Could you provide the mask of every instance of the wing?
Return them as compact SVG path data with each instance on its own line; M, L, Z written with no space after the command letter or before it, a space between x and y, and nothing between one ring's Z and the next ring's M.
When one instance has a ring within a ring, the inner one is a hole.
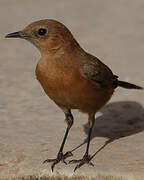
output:
M115 87L113 88L117 87L117 85L118 79L117 81L118 76L113 75L112 71L104 64L97 58L93 56L89 55L88 54L89 59L82 65L81 71L83 76L88 79L95 83L99 84L101 87L105 87L111 85Z

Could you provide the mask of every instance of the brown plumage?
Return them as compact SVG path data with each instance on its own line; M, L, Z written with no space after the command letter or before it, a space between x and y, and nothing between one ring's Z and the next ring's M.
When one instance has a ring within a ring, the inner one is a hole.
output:
M95 113L108 102L117 86L132 89L142 89L141 87L122 81L118 81L118 77L114 75L110 69L97 58L89 54L82 49L69 30L62 24L54 20L50 20L46 19L35 22L27 26L24 30L6 35L7 38L16 37L25 39L29 41L35 45L40 51L42 56L37 65L36 70L36 76L41 85L48 96L62 109L66 116L67 128L65 135L56 159L48 159L43 162L52 162L52 172L55 165L56 164L61 161L65 162L65 159L73 154L70 151L64 154L63 153L63 148L69 131L73 123L73 117L71 113L71 109L77 109L83 112L88 114L88 119L90 130L89 129L88 141L86 151L82 159L77 161L71 161L74 162L79 162L75 169L75 170L81 166L86 163L94 165L90 162L91 158L88 153L90 141L90 138L95 119Z

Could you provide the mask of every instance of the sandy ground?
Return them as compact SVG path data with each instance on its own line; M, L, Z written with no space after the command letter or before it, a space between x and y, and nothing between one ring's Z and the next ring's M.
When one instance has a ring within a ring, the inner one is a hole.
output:
M48 99L35 77L35 67L41 54L30 44L24 40L12 39L4 39L4 36L8 33L20 30L28 24L37 20L47 18L59 20L65 24L72 32L84 49L100 58L105 63L112 68L113 72L119 76L121 80L126 80L144 86L144 0L99 0L95 1L83 0L74 1L60 0L40 0L21 1L15 0L0 0L0 14L1 18L0 25L0 178L19 177L23 177L29 175L36 175L40 176L58 174L63 175L72 176L75 165L57 164L54 174L51 173L49 164L43 165L42 163L45 159L55 157L60 145L66 126L64 122L64 115L52 101ZM98 113L93 133L90 150L91 155L95 154L100 147L106 145L92 160L95 165L92 169L85 165L75 173L75 176L80 175L86 176L90 178L98 175L114 177L121 177L129 179L144 179L144 91L126 90L118 88L110 102ZM87 136L87 116L74 110L75 123L72 128L64 151L71 150L84 142ZM84 152L86 143L74 152L74 158L81 158Z

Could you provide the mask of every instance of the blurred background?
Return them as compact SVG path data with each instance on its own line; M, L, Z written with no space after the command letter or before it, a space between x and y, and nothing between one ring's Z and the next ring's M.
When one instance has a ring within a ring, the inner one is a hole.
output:
M76 39L85 50L101 59L107 65L113 70L114 74L118 75L121 80L126 80L142 86L144 86L144 0L98 0L94 1L86 0L71 1L65 0L31 0L27 1L11 0L0 0L0 84L0 145L1 149L0 158L9 159L14 157L13 151L24 152L30 156L35 152L35 158L41 158L41 161L46 158L47 151L39 156L40 150L49 148L49 154L55 154L59 146L59 142L56 149L52 149L55 145L55 141L60 142L62 137L65 126L63 121L64 117L63 113L58 109L52 101L48 99L35 77L35 67L41 55L34 46L24 40L16 39L4 39L5 35L11 32L19 31L32 22L45 18L58 20L66 25L71 31ZM141 91L129 91L118 88L110 103L115 102L133 101L139 103L141 108L139 114L134 114L142 118L144 114L143 105L144 107L144 93ZM76 117L79 121L76 120L73 131L83 131L82 124L87 122L86 116L80 113L75 112ZM78 144L76 140L81 142L86 133L83 133L74 137L70 136L73 147ZM116 109L114 105L108 116L110 119L112 114ZM40 143L47 143L45 148L39 146ZM133 113L135 108L133 107L129 114L134 115ZM54 129L58 129L54 137L53 135ZM6 153L9 152L9 157ZM124 117L127 112L125 111Z

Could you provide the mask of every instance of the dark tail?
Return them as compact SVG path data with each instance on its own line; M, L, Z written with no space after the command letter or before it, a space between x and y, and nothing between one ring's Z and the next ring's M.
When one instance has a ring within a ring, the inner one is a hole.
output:
M122 81L118 81L118 86L129 89L144 89L141 87L127 82Z

